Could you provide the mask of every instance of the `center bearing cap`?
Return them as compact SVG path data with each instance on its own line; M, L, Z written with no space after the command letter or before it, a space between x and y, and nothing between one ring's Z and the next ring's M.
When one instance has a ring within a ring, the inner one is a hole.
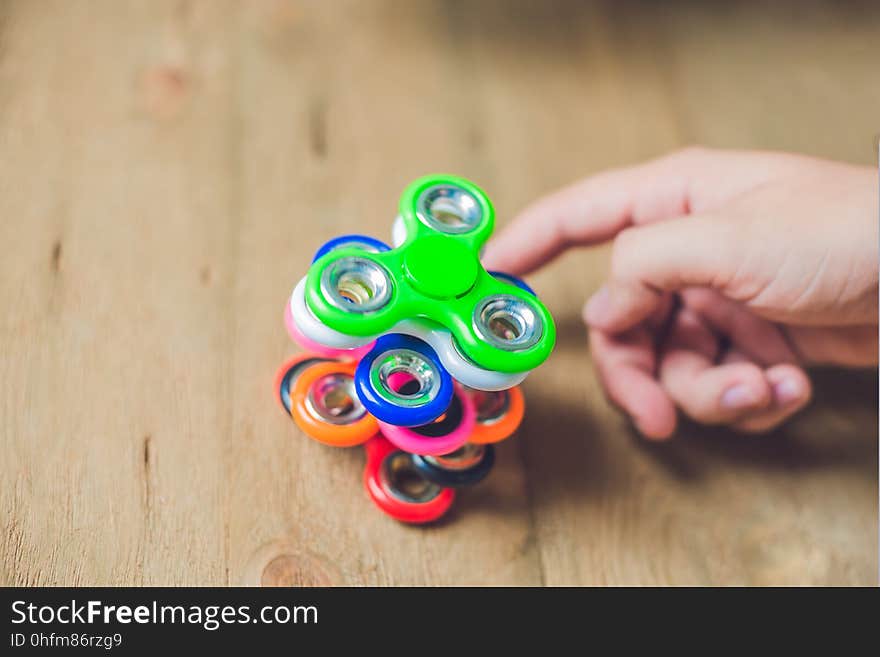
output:
M467 245L455 239L438 235L421 237L408 248L404 257L404 268L407 278L417 290L428 296L440 299L457 297L467 292L473 287L479 272L479 264L475 255Z

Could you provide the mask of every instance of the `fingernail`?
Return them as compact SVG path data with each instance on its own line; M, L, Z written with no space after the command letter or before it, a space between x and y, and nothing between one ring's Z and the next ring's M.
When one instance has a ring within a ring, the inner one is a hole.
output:
M801 387L795 379L787 378L777 383L773 387L774 395L779 405L787 405L801 399L803 392Z
M609 291L606 286L602 286L588 301L584 308L583 316L587 323L592 324L600 322L602 318L610 312L611 308L611 300Z
M720 402L723 407L730 409L742 409L750 407L756 404L758 400L757 396L749 386L742 384L737 384L726 390L722 395Z

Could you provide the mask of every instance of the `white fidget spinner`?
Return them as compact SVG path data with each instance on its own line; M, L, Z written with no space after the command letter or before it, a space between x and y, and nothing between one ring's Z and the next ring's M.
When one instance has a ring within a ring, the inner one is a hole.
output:
M408 319L397 323L388 333L400 333L418 338L429 344L436 352L442 364L453 378L470 388L486 391L501 391L520 384L526 377L529 372L508 373L488 370L480 367L466 358L459 352L449 331L426 320ZM296 285L289 301L291 315L298 329L310 340L329 347L340 349L351 349L371 343L379 336L354 336L342 333L326 326L310 311L306 303L304 292L306 279L302 278Z

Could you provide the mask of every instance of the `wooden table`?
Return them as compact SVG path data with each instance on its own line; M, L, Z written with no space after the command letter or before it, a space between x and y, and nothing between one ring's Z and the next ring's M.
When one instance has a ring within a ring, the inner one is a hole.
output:
M875 161L880 99L880 12L866 4L836 8L834 3L754 3L542 2L24 2L0 3L0 375L0 584L872 584L877 578L877 372L820 374L815 403L800 419L773 436L748 437L686 426L670 444L651 445L637 439L600 393L578 315L581 302L604 278L608 250L573 253L532 279L559 322L557 352L527 382L528 417L518 437L504 443L490 481L464 493L449 520L428 528L403 527L374 510L361 487L361 450L332 450L306 439L277 408L271 387L275 370L294 349L281 323L283 303L320 242L348 231L387 237L399 194L408 181L426 172L451 171L475 179L494 197L501 224L536 196L591 172L648 158L687 143L789 149L868 164Z

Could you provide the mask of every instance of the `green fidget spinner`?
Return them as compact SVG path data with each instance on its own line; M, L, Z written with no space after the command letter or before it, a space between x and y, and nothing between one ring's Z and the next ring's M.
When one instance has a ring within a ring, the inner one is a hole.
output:
M488 196L474 184L459 177L442 175L420 178L408 186L400 199L400 215L407 233L404 242L388 252L374 252L353 246L336 249L322 256L311 267L306 280L305 296L310 311L327 327L352 336L370 337L392 332L396 323L413 319L429 320L448 329L462 355L482 368L512 373L530 370L541 364L549 355L555 343L555 327L549 311L534 295L512 284L494 278L481 265L478 254L494 228L494 210Z

